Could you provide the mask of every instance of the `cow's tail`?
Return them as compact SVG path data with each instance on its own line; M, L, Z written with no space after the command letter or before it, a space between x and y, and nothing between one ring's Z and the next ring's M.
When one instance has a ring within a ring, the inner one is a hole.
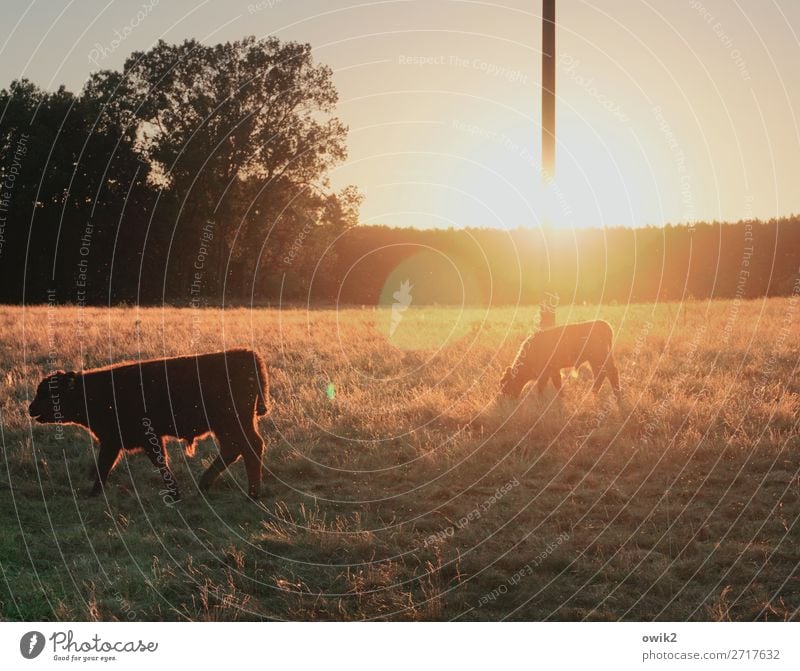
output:
M258 380L258 391L255 404L255 414L262 415L267 413L270 407L269 384L268 374L266 366L262 358L257 353L255 356L256 369Z
M608 355L613 356L613 330L611 326L608 322L605 322L606 327L605 339L606 350Z
M607 329L607 334L606 341L607 349L606 362L604 366L604 370L611 384L621 408L623 403L623 394L620 385L619 374L613 352L613 331L610 325L606 323Z
M603 333L601 349L602 349L602 354L606 362L610 363L611 365L615 365L613 353L613 330L611 326L608 322L603 321Z

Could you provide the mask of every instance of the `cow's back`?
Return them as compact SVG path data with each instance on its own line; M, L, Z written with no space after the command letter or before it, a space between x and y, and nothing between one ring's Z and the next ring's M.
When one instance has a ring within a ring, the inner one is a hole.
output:
M254 404L259 392L257 355L246 349L200 355L149 360L130 364L123 364L83 373L91 429L106 432L116 430L124 443L141 442L143 433L175 436L191 440L196 436L237 426L242 422L252 423Z
M549 366L565 368L574 366L583 361L591 360L607 352L611 339L611 329L608 323L602 320L596 320L558 326L536 334L534 348Z

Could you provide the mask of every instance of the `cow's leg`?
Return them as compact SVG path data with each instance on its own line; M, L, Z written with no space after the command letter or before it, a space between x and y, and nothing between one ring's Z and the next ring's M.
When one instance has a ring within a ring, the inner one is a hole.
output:
M242 432L244 441L242 445L241 453L244 459L248 480L248 495L253 499L258 499L260 494L262 463L265 445L255 426L249 427L245 426Z
M622 401L622 393L621 391L618 372L613 355L610 355L604 367L618 401Z
M607 374L605 364L601 364L595 361L595 362L589 364L595 377L592 389L593 393L597 394L606 378Z
M166 495L170 498L170 502L176 502L180 500L180 496L176 481L174 474L169 465L169 458L165 443L161 440L161 451L157 450L154 446L148 444L147 455L153 464L158 470L162 478Z
M217 441L220 449L220 453L203 474L199 481L199 487L201 491L207 492L215 480L233 463L239 458L240 454L232 443L227 439L222 436L218 436Z
M538 394L540 397L543 393L550 378L549 374L544 373L537 379L537 386Z
M554 369L551 373L551 379L556 389L557 394L561 392L562 386L562 382L560 369Z
M247 433L247 444L244 448L243 453L248 479L248 494L253 499L258 499L260 494L262 467L262 463L265 446L261 437L256 430Z
M509 395L513 398L520 398L528 383L532 381L532 379L522 376L515 384L515 386Z
M108 476L118 459L122 448L118 443L111 441L105 441L101 440L100 444L99 453L96 459L96 477L94 485L89 492L89 496L98 496L102 491Z
M232 432L217 435L223 460L222 471L225 467L224 462L227 454L241 455L244 460L248 478L248 493L251 498L257 499L260 493L261 472L262 458L264 450L264 444L258 432L253 427L243 427ZM212 479L217 476L211 471L215 468L216 460L204 475L203 480L207 475Z

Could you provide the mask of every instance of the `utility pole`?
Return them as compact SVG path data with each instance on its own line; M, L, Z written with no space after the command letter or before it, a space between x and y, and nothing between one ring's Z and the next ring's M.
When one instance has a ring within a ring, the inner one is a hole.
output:
M546 191L555 177L556 163L556 11L555 0L542 0L542 164L542 179ZM540 305L540 328L550 328L556 325L556 307L558 303L558 294L553 290L552 281L547 281L544 298ZM548 254L552 266L553 252L551 222L544 220L544 242L549 247ZM552 280L552 269L548 267L548 272Z
M543 178L546 185L555 177L556 155L556 14L555 0L543 0L542 7L542 160Z

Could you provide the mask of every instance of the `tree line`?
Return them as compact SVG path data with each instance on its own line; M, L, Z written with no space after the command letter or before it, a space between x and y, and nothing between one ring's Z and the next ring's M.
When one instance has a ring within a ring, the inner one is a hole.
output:
M392 303L391 293L405 280L410 280L415 304L426 303L485 305L537 304L553 293L561 303L624 303L708 299L746 299L797 294L800 265L800 217L793 216L765 221L751 220L732 223L710 222L662 227L587 229L545 231L521 228L505 231L493 229L421 230L360 226L346 232L332 248L342 271L331 280L338 301L357 304ZM310 295L325 300L325 286L311 286Z
M793 293L798 274L799 217L681 226L543 231L537 228L420 230L357 225L361 195L354 185L335 192L327 179L331 169L346 159L347 128L334 114L338 98L330 68L313 61L310 45L251 37L210 47L191 39L175 45L161 41L148 51L131 53L121 70L95 71L77 94L62 87L49 93L23 78L0 91L0 303L152 304L203 305L305 301L370 305L388 303L404 281L415 304L529 304L541 302L545 292L556 293L562 302L642 302L696 298L749 298Z

